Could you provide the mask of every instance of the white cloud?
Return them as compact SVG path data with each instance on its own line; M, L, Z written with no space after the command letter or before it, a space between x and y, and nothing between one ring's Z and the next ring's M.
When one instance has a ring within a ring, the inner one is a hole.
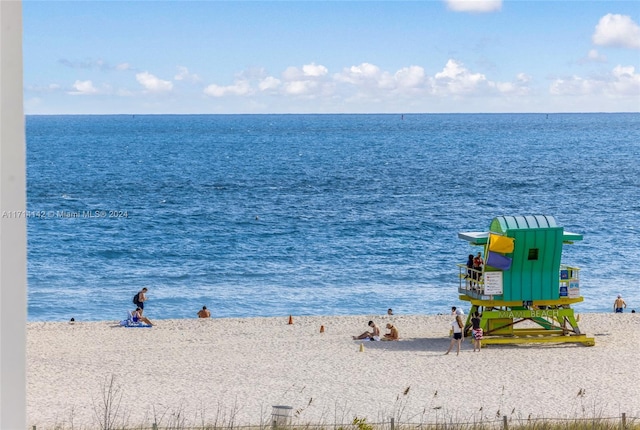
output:
M594 44L602 46L614 46L635 49L640 49L640 26L632 20L630 16L609 13L601 18L596 26L594 34L592 36L592 40Z
M26 85L25 90L36 93L52 93L60 91L62 89L61 85L60 85L56 83L51 83L51 84L44 86L27 86Z
M598 52L596 49L590 49L588 53L586 59L587 61L592 62L599 62L603 63L607 62L607 57Z
M373 88L390 90L418 88L424 86L426 78L424 69L419 66L411 66L400 69L393 74L381 71L378 66L368 63L361 63L361 65L344 68L342 72L334 75L333 78L336 82L348 84L365 89L373 89Z
M461 12L491 12L500 10L502 6L502 0L445 0L447 5L450 10Z
M340 73L334 75L334 80L355 85L377 84L382 74L378 67L369 63L362 63L359 65L346 68Z
M242 96L251 94L254 92L251 88L250 82L246 80L236 80L233 85L225 86L219 86L215 84L211 84L204 89L204 94L214 97L221 97L229 95Z
M187 67L182 66L178 66L178 73L174 76L174 80L179 81L184 81L193 83L197 83L201 81L200 77L196 74L193 74L189 72Z
M136 79L147 91L152 92L165 92L173 90L173 83L169 81L162 80L151 74L147 72L136 73Z
M281 82L280 80L274 77L269 76L263 79L259 82L258 87L261 91L268 91L277 89L280 86Z
M636 73L634 66L622 66L618 65L608 74L602 77L592 78L584 78L576 75L563 79L556 79L550 86L549 91L552 95L565 96L578 96L599 95L621 97L640 97L640 74Z
M420 95L424 96L431 95L444 97L454 95L500 94L523 95L529 94L531 77L523 73L518 74L513 82L491 82L482 73L473 73L462 64L453 60L449 60L443 70L432 77L427 75L423 67L414 65L402 68L392 73L382 70L377 66L367 62L345 68L341 72L325 77L328 72L325 67L308 69L306 74L303 68L289 67L282 74L282 81L271 77L258 82L258 88L262 91L268 90L281 92L284 96L297 96L314 97L329 96L350 101L380 101L392 98L404 98ZM217 94L223 94L221 87L216 87ZM313 73L312 70L321 70L321 73Z
M423 68L418 66L411 66L399 70L395 73L394 77L396 82L399 87L408 88L413 88L421 86L425 80L425 73Z
M594 90L594 81L591 82L576 75L563 79L557 79L550 85L550 93L553 95L584 95L592 93Z
M471 93L481 85L487 82L485 75L478 73L471 73L463 64L450 59L441 72L435 74L435 85L437 93L445 92L454 95Z
M314 63L306 65L303 65L301 69L292 66L287 68L283 73L282 76L284 80L289 81L304 80L312 78L320 78L327 75L328 71L326 67L321 65L317 65Z
M84 81L76 80L73 86L74 91L69 91L68 94L75 95L93 95L98 93L98 91L93 85L92 81L88 80Z
M319 77L327 75L328 71L328 70L325 66L313 64L305 65L303 66L302 70L305 76L314 77Z
M298 80L285 83L283 88L286 94L295 96L308 95L313 94L314 90L318 88L318 83L313 81L307 80Z
M619 65L613 69L612 74L613 80L611 81L609 90L613 94L626 95L631 96L640 97L640 73L636 73L634 66L628 66L624 67Z
M132 67L127 63L121 63L113 66L106 61L101 59L93 60L92 59L81 61L74 61L63 58L63 59L58 60L59 63L67 67L75 69L80 69L99 70L105 72L109 72L114 70L119 71L132 70Z

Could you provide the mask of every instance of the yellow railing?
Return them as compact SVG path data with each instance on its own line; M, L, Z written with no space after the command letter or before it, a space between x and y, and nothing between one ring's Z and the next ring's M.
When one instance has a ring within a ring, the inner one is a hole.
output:
M470 268L472 269L467 268L466 264L456 264L459 268L459 278L460 282L459 291L462 292L475 292L483 295L484 288L483 271Z
M471 292L477 294L484 294L484 285L483 272L482 270L470 269L464 264L457 264L459 271L459 292L464 293ZM560 286L567 288L566 296L569 292L569 287L571 283L579 283L579 268L562 264L560 267Z

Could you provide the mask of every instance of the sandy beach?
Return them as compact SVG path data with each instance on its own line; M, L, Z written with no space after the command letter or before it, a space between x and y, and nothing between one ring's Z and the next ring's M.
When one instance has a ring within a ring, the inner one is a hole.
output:
M154 320L154 328L123 328L116 321L67 323L45 322L27 324L27 423L30 428L97 428L97 412L103 412L103 400L111 378L120 406L115 416L117 423L133 426L181 422L185 426L207 423L250 425L270 423L273 405L292 406L293 423L350 423L354 417L366 418L368 422L387 422L393 416L397 422L423 423L450 420L458 422L496 419L503 415L517 419L530 417L561 418L640 416L640 385L637 371L640 341L640 317L637 313L613 314L580 314L580 329L596 339L595 347L567 344L492 345L475 354L466 340L460 355L446 354L451 316L395 316L301 317L293 315L293 324L288 324L289 315L277 318ZM350 338L366 330L368 320L374 320L382 331L389 320L398 327L402 339L397 342L362 342Z

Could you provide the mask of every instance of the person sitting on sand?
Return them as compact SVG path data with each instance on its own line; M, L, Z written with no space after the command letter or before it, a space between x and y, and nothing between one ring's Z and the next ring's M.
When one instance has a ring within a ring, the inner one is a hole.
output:
M623 309L627 307L626 302L621 298L623 297L619 294L618 294L613 306L615 314L616 313L623 313Z
M135 311L132 312L132 320L135 324L135 322L140 322L140 321L151 326L153 326L153 325L148 318L143 316L142 313L142 309L138 306Z
M397 341L399 338L399 334L397 329L393 324L387 323L385 327L391 331L389 333L385 333L383 337L383 340L393 341Z
M202 308L197 314L199 318L209 318L211 314L210 313L210 312L205 305Z
M364 339L368 339L372 341L379 341L380 339L380 330L373 321L369 321L367 326L371 327L372 331L371 332L367 331L358 336L353 336L354 341L355 340Z

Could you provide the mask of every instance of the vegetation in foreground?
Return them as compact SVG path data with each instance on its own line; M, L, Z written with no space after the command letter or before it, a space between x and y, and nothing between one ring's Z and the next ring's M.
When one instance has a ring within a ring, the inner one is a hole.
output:
M371 422L357 416L351 420L347 420L343 417L335 417L334 423L293 423L293 415L277 422L262 418L260 425L240 426L235 424L235 418L239 409L235 404L231 411L226 413L219 405L212 423L205 419L204 406L191 421L187 417L184 409L181 405L174 410L166 410L160 413L153 409L153 416L146 420L147 424L134 425L130 423L128 410L122 408L123 386L117 383L114 375L105 379L99 398L93 399L94 422L91 426L74 424L74 413L72 409L68 420L48 426L31 426L29 430L424 430L614 430L640 430L640 417L629 417L623 414L619 417L605 417L594 414L590 417L565 419L546 418L542 419L524 418L502 415L498 410L494 419L484 419L471 422L461 422L445 416L436 417L435 422L424 422L416 423L403 419L404 405L399 395L394 418L387 421ZM296 419L304 408L295 411ZM409 391L408 387L403 393L405 397Z

